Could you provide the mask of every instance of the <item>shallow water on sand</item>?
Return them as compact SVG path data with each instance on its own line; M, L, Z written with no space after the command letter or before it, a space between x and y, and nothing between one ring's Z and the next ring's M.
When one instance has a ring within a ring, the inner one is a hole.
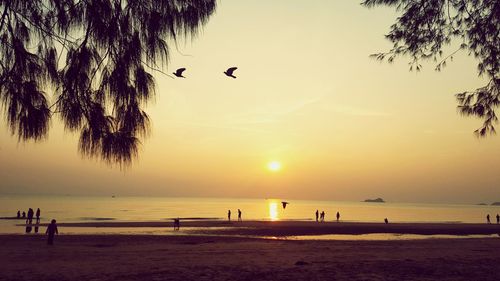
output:
M227 219L227 210L231 210L233 220L237 218L237 209L241 209L243 220L314 220L315 210L325 211L326 215L325 220L330 221L334 220L336 212L340 212L342 221L371 222L381 222L387 217L390 222L452 222L481 223L485 222L485 215L490 214L493 223L496 215L500 210L500 206L428 204L344 202L324 201L289 200L286 208L282 208L281 199L241 199L219 198L178 198L156 197L92 197L70 196L0 196L0 217L13 217L18 210L26 212L28 208L41 209L41 222L46 223L54 218L59 222L154 221L168 221L173 218L194 218L198 219L209 218ZM20 227L15 225L24 221L0 219L0 233L19 233Z

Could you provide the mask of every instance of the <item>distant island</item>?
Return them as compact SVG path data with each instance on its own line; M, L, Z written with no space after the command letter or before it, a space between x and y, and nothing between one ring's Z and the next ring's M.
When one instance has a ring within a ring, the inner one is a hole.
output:
M385 201L381 198L378 198L374 199L368 199L364 200L364 202L379 203L385 203Z
M494 206L500 206L500 202L495 202L490 205Z

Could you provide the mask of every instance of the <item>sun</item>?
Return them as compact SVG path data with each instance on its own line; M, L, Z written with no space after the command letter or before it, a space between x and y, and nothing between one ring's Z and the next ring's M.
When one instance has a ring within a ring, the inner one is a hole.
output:
M276 172L280 170L282 166L280 162L278 161L272 161L267 164L268 169L273 172Z

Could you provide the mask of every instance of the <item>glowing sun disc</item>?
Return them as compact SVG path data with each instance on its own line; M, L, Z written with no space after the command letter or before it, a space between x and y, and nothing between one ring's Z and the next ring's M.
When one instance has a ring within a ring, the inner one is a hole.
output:
M268 163L268 166L267 164L269 170L275 172L280 170L281 168L281 163L277 161L272 161Z

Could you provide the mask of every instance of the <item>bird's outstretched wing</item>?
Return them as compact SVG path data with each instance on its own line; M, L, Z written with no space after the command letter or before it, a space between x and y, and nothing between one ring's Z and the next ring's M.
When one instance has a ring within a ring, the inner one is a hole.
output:
M182 73L187 69L185 68L180 68L176 70L176 72L178 75L182 75Z
M238 67L231 67L227 69L227 71L228 75L232 75L233 73L237 68Z

